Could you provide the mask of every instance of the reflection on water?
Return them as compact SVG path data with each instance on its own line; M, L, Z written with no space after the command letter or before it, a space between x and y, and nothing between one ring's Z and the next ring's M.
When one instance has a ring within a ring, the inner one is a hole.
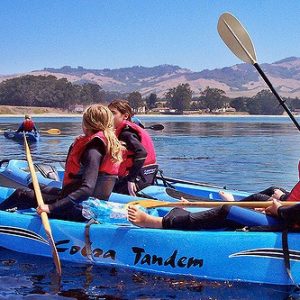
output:
M298 179L297 163L299 158L300 134L287 118L270 118L179 117L141 117L147 126L157 123L162 123L166 127L163 132L149 131L154 141L160 166L166 176L211 183L217 185L249 191L257 191L274 184L290 189ZM230 299L286 299L292 290L282 287L231 283L223 283L155 276L119 269L63 264L63 276L61 284L56 280L51 260L19 254L0 249L0 298L15 295L13 299L20 299L17 295L37 295L50 299L69 297L76 299ZM81 131L81 118L36 118L37 126L42 130L57 128L63 132L60 136L42 134L40 142L31 145L34 162L64 161L70 144ZM0 159L25 159L24 145L6 139L0 135ZM0 118L0 129L15 129L22 118Z
M128 270L86 265L73 265L70 263L63 263L63 276L61 282L57 280L55 271L51 260L49 259L20 254L2 249L0 249L0 274L4 274L0 279L0 296L7 297L16 293L21 296L27 295L45 297L48 299L61 299L65 297L70 297L74 299L273 299L285 299L293 290L292 288L267 285L193 280L180 277L169 277L153 275L139 272L128 272Z

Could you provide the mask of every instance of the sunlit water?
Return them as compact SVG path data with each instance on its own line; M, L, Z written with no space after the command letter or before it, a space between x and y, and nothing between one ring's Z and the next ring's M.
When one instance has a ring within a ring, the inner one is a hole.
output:
M163 124L165 128L163 132L149 131L154 141L160 166L166 176L210 183L219 186L249 191L257 191L274 184L289 189L299 180L297 167L300 149L300 134L287 117L165 117L140 117L147 126L157 123ZM31 299L44 296L48 299L71 297L79 299L226 299L283 299L288 297L291 289L257 285L217 282L210 282L190 279L165 277L131 272L127 270L63 264L64 275L60 284L54 281L52 260L19 254L0 249L0 298L19 299L25 295ZM31 145L34 162L43 162L64 161L69 147L75 136L81 133L81 118L34 118L40 130L59 128L63 133L58 136L42 134L40 142ZM7 139L0 135L0 159L25 159L24 146L20 143ZM22 118L2 118L0 120L1 129L15 129Z

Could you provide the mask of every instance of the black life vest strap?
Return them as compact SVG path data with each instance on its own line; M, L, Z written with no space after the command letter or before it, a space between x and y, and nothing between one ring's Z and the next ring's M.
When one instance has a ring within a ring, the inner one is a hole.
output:
M287 228L282 231L282 246L284 258L284 263L286 271L288 275L294 286L298 289L300 289L299 285L295 283L294 279L291 272L290 263L290 256L288 244L288 228Z
M164 178L163 174L163 170L159 169L157 173L160 173L160 178L158 179L161 179L165 187L169 187L175 189L175 187L169 182Z
M90 235L90 227L92 224L96 224L100 223L98 221L94 219L90 219L86 225L85 226L85 245L87 258L91 261L94 262L94 260L92 254L91 246Z

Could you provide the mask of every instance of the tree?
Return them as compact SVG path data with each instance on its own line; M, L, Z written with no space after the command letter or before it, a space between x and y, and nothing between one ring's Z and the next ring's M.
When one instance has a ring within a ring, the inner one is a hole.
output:
M287 105L289 105L292 110L299 109L300 109L300 100L297 96L295 99L292 99L288 98L287 101Z
M127 98L128 101L130 106L134 109L137 109L143 106L144 106L144 102L143 102L141 94L139 92L135 91L135 92L130 93Z
M208 85L205 90L200 93L201 94L200 99L202 108L209 108L210 110L214 110L226 107L229 103L229 99L226 95L225 91L222 90L217 88L210 88Z
M238 97L231 100L230 105L231 107L235 108L237 112L246 112L248 110L247 107L247 103L249 99L250 98L244 97Z
M180 111L186 110L190 108L191 101L192 97L192 91L189 84L187 83L185 84L179 84L177 87L169 89L169 90L165 95L168 102L168 105L172 108L176 109Z
M104 98L102 92L101 94L101 90L102 88L97 84L90 83L86 83L82 86L81 93L81 102L82 104L86 104L88 105L94 103L99 103L104 102Z
M157 95L155 93L151 93L149 96L149 97L146 98L146 102L149 109L155 108L156 106L157 99Z
M274 95L268 90L262 90L250 99L247 104L247 109L250 115L251 114L273 115L279 115L283 114L284 109L283 108L278 102Z

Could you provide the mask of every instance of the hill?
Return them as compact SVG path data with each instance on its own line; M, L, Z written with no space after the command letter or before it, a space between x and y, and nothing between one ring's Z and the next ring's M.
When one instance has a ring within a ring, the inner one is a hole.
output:
M221 89L225 91L227 96L232 97L245 96L250 97L267 88L266 85L252 66L248 64L238 64L233 66L210 70L206 69L199 72L194 72L188 69L177 66L169 65L162 65L151 67L136 66L132 67L116 69L86 69L82 67L73 68L68 65L58 69L52 68L46 68L22 74L4 75L0 76L0 82L6 79L27 75L53 75L59 78L65 78L74 83L82 83L86 82L97 83L106 91L114 91L125 92L140 91L144 97L151 93L156 93L160 98L170 88L174 87L181 83L189 83L195 95L198 95L200 89L204 89L208 86ZM300 97L300 58L296 57L290 57L269 64L265 63L260 65L280 95L284 97Z

